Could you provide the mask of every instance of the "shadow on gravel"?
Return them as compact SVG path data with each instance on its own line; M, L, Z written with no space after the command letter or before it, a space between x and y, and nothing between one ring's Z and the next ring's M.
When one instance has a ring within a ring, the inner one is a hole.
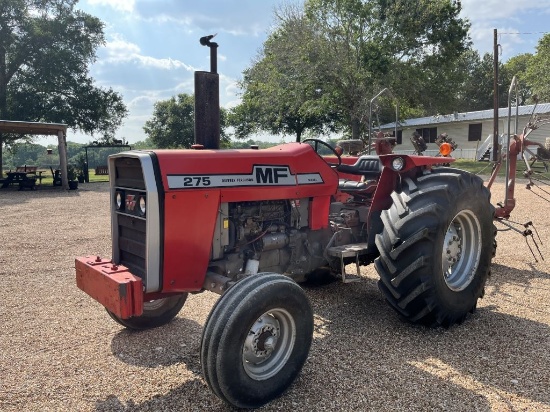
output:
M314 309L315 323L314 342L302 373L282 397L265 406L262 410L397 410L420 411L432 410L463 411L513 410L517 406L508 401L522 399L550 407L546 370L550 370L549 357L540 355L549 351L550 328L545 324L498 312L492 307L481 308L462 324L448 329L431 329L405 323L385 302L373 279L368 278L359 283L344 285L338 282L304 287ZM199 349L202 326L193 321L177 318L165 327L137 333L123 330L112 339L112 352L125 363L151 368L184 362L194 376L168 392L139 403L120 395L109 395L104 399L96 401L96 411L209 410L232 410L213 394L200 376Z
M116 395L108 395L105 399L96 401L95 408L95 412L110 412L171 411L227 411L234 410L224 406L213 394L208 394L209 390L205 382L200 379L187 380L186 383L170 391L168 394L156 396L142 403L136 403L131 399L125 402L121 401ZM201 393L205 394L204 398L191 398L189 394Z
M316 317L316 336L308 362L318 364L310 371L306 364L304 379L323 383L319 387L328 388L327 396L332 396L330 389L336 382L346 388L347 393L362 393L370 408L409 409L406 405L418 405L419 399L427 397L425 408L414 406L412 410L503 410L508 405L498 392L502 391L550 406L549 378L546 374L550 369L550 360L546 354L550 349L550 327L546 324L498 312L490 307L481 308L462 324L448 329L433 329L412 325L401 320L385 302L372 281L358 287L349 287L336 284L328 286L323 293L309 292ZM499 401L488 406L488 394L495 394ZM455 405L448 405L449 399L455 399ZM330 370L330 374L314 372Z
M123 329L114 336L111 342L111 350L114 356L126 364L149 368L154 368L160 366L168 366L184 362L188 370L197 374L201 374L200 359L200 340L203 327L194 321L183 318L177 317L164 327L141 331L131 331L127 329Z
M537 269L534 264L527 264L530 266L530 270L522 270L515 268L512 271L509 267L502 265L493 263L491 267L491 272L492 274L488 281L488 285L495 287L495 291L491 294L496 294L501 293L501 288L506 285L513 284L521 285L526 287L526 291L533 287L530 282L535 279L543 279L547 280L550 279L550 272Z

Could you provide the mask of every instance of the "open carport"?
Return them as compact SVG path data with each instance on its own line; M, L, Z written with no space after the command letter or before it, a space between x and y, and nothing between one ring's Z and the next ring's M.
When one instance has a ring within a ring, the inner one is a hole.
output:
M69 189L67 174L67 148L66 137L67 125L65 124L54 123L32 122L16 121L0 120L0 136L5 133L24 135L56 135L58 138L58 147L62 184L63 189Z

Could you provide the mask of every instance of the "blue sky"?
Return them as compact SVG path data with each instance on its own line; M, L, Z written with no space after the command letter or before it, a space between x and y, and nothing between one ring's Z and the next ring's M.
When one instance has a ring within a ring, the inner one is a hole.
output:
M209 70L209 49L198 44L201 36L217 33L218 53L218 71L220 75L220 102L226 109L239 103L237 83L243 70L250 66L252 59L256 56L268 34L273 21L273 9L288 3L303 3L300 0L80 0L78 7L102 20L105 24L106 45L98 50L98 60L91 68L91 74L99 86L111 87L122 95L129 110L129 115L117 133L117 138L124 138L131 143L146 139L142 126L151 117L154 103L180 93L193 93L193 72L197 70ZM527 52L534 53L538 41L550 28L550 0L462 0L463 14L471 23L470 35L474 46L480 53L493 52L493 28L498 28L503 61L514 55ZM69 131L67 140L85 143L95 139L90 136ZM45 137L36 143L54 143Z

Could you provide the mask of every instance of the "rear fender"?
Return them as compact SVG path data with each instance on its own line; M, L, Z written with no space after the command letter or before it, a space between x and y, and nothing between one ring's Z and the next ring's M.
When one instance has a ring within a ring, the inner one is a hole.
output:
M395 154L381 155L380 158L383 168L373 199L369 213L368 219L369 239L371 234L376 234L381 229L380 212L390 207L392 203L391 194L396 188L401 176L415 173L415 169L419 171L425 169L429 169L433 166L440 164L444 161L446 163L454 162L455 159L451 158L433 157L429 156L413 156ZM392 163L395 158L400 158L404 160L404 167L397 171L392 167Z
M401 158L405 161L404 166L399 172L400 174L408 171L414 168L419 167L430 167L435 166L442 163L453 163L456 159L449 157L421 156L414 156L395 154L390 154L388 155L381 155L380 160L384 168L389 168L393 170L392 163L395 158Z

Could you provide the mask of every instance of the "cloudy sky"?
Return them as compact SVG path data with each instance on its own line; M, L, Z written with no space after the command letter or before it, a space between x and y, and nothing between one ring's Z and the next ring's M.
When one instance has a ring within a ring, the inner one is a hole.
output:
M217 33L215 40L218 44L218 71L220 75L220 102L226 108L236 105L239 100L236 82L257 53L270 30L273 19L273 10L283 3L301 3L301 0L80 0L79 7L105 22L106 45L98 50L98 58L90 72L98 85L112 88L122 94L130 113L117 134L117 138L125 138L130 143L145 139L143 124L151 117L154 103L180 93L193 93L193 72L197 70L209 70L209 49L198 44L201 36ZM519 53L534 53L537 42L545 31L549 31L550 0L462 0L463 10L462 15L471 21L471 36L474 46L481 53L492 52L493 28L498 29L503 61ZM69 132L68 140L84 143L94 140L90 136ZM44 138L40 143L50 143Z

